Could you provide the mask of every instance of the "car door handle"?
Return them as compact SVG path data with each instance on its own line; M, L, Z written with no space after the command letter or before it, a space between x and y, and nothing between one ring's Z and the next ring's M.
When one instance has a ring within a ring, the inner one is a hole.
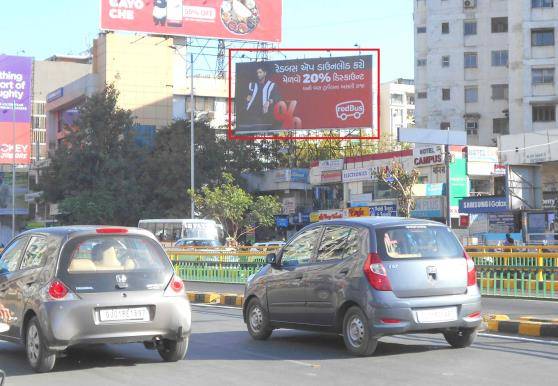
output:
M35 283L36 282L36 278L34 277L33 277L29 278L29 279L25 281L25 284L29 286Z
M347 276L348 272L349 274L349 269L347 268L345 268L340 271L339 272L336 276L339 277L343 277Z

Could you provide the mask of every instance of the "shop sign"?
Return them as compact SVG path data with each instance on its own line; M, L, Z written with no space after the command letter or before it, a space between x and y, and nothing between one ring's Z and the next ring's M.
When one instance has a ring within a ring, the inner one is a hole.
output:
M468 162L499 163L498 154L498 147L474 146L468 146L467 151Z
M316 212L312 212L310 215L310 222L315 222L324 220L328 220L339 219L344 217L344 211L339 209L340 210L324 210Z
M372 176L371 169L367 168L358 168L356 169L347 169L342 171L342 180L345 184L347 182L364 181L371 180Z
M415 184L412 189L413 195L416 196L440 196L444 194L444 183L434 183L430 184Z
M278 215L276 216L275 217L275 223L278 229L279 228L288 228L289 226L289 216L287 215Z
M343 159L335 159L333 160L323 160L319 161L319 170L322 171L342 170L343 169L344 161Z
M413 158L414 166L419 167L435 165L443 164L444 162L443 146L439 145L433 145L429 146L414 147L413 151Z
M397 205L395 204L382 204L378 205L372 205L370 208L370 214L373 216L390 216L394 217L397 216Z
M508 211L508 202L507 198L502 196L503 197L470 197L461 199L459 203L459 213L488 213L503 212Z
M415 209L411 211L411 216L419 218L441 218L445 217L444 204L444 197L423 197L415 200Z
M337 170L339 171L326 171L322 172L321 177L321 183L337 183L342 181L342 174L341 170Z
M500 214L488 214L488 224L489 232L494 233L508 233L513 232L514 228L514 215L511 213L504 213Z
M370 216L370 208L368 207L352 207L347 209L348 213L348 217L365 217Z
M498 164L494 164L493 166L493 170L492 175L497 176L505 176L506 174L506 166L504 165Z
M370 193L365 193L363 194L351 194L350 197L350 206L353 207L364 206L368 206L371 204L372 200L372 194Z

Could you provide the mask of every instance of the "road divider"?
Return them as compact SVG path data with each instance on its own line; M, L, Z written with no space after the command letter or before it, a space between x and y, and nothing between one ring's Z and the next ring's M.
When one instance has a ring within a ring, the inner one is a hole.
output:
M194 303L213 304L225 305L232 306L241 307L243 303L244 297L243 295L209 292L194 292L187 292L187 296L190 302Z
M528 316L523 316L516 320L512 320L506 315L489 315L486 319L487 330L493 332L499 332L522 335L526 336L558 338L558 320L554 319L547 319Z

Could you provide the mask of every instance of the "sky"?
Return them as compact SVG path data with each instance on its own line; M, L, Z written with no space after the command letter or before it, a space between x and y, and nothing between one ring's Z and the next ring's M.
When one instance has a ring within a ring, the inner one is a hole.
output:
M381 48L381 72L382 82L400 78L413 78L413 0L283 0L283 40L279 47L310 47L345 47L350 48L359 45L363 48ZM55 54L81 54L90 47L99 30L99 0L38 0L14 1L0 0L2 4L2 13L11 17L4 17L0 26L0 54L24 55L33 56L37 60L45 59Z

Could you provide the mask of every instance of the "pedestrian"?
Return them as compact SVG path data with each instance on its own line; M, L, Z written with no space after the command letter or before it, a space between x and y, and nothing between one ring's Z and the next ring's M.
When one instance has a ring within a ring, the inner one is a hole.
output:
M10 311L1 304L0 305L0 322L7 322L10 318L11 314Z
M515 240L511 237L510 233L507 233L505 236L506 240L505 238L504 245L507 246L514 246L515 244Z

